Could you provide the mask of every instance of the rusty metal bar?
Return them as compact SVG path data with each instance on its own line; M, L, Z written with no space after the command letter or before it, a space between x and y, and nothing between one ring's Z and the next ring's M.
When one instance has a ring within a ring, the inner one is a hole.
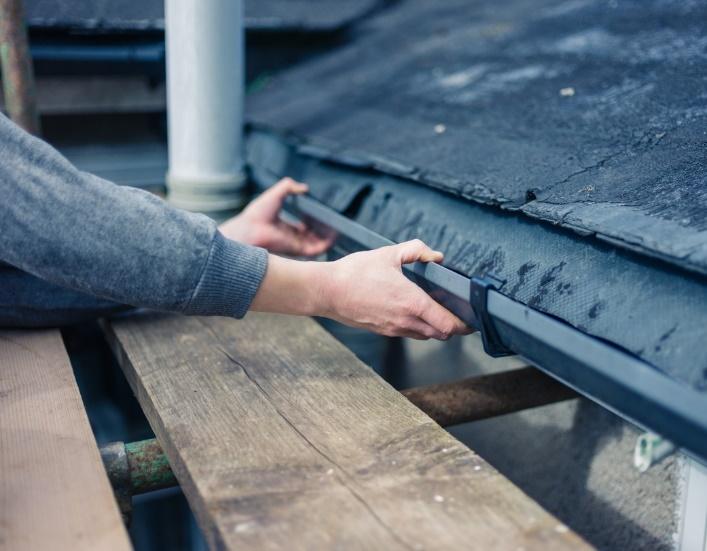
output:
M172 471L166 456L156 439L150 439L131 443L125 444L126 453L129 466L131 489L133 495L139 494L174 486L178 483Z
M100 453L125 523L129 525L132 509L132 496L179 485L171 469L165 454L156 439L149 439L132 443L114 442L101 446Z
M29 47L22 0L0 0L0 67L2 71L2 76L5 104L10 118L27 131L35 135L41 133L36 99L32 63Z
M123 442L113 442L100 447L100 453L120 511L125 525L130 525L132 510L132 499L129 467L125 450L125 446Z
M533 367L526 367L499 373L469 378L454 382L413 388L401 391L404 396L443 427L489 418L578 397L576 392Z

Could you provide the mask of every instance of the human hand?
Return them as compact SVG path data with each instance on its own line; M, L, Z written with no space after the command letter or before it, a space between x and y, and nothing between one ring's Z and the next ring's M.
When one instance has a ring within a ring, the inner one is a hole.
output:
M328 298L328 304L323 315L349 325L365 329L388 336L399 336L420 339L431 338L445 340L456 334L467 334L471 332L464 322L434 300L418 286L406 278L402 272L402 265L417 262L442 262L443 254L432 249L419 240L413 240L400 244L352 254L332 263L331 277L326 280L324 296Z
M270 256L265 278L253 302L252 310L328 317L350 326L362 328L388 336L403 336L418 339L434 338L444 340L455 334L469 334L472 330L403 275L402 265L414 262L438 262L442 260L442 253L434 251L417 239L400 244L352 254L334 262L301 262Z
M292 225L279 220L279 213L287 196L293 194L297 195L307 193L308 187L289 178L284 178L255 199L237 216L223 223L219 228L224 236L233 240L265 248L272 252L296 256L313 256L323 253L332 245L333 238L320 236L306 227L304 223Z

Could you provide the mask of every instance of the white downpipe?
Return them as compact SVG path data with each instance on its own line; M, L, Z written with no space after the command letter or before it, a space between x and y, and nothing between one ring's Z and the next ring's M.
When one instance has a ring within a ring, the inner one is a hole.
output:
M167 181L170 201L178 207L213 214L235 209L243 205L246 179L244 170L242 132L243 123L244 69L243 14L242 0L166 0L165 7L167 58L167 91L169 166Z

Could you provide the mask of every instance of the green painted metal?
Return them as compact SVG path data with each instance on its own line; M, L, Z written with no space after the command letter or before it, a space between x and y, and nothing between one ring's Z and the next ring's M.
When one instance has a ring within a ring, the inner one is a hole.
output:
M174 486L178 483L172 471L166 456L156 439L150 439L126 444L125 448L130 471L130 478L132 494L134 495Z
M176 478L162 449L156 439L148 439L132 443L114 442L100 446L101 456L118 504L125 523L129 526L132 515L132 496L178 485Z

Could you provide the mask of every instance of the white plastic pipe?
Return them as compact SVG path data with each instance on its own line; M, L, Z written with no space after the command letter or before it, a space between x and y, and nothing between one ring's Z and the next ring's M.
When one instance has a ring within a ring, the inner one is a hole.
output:
M214 215L238 208L244 200L245 175L242 146L244 79L243 0L167 0L165 4L167 59L167 89L169 168L167 176L169 200L178 207Z

